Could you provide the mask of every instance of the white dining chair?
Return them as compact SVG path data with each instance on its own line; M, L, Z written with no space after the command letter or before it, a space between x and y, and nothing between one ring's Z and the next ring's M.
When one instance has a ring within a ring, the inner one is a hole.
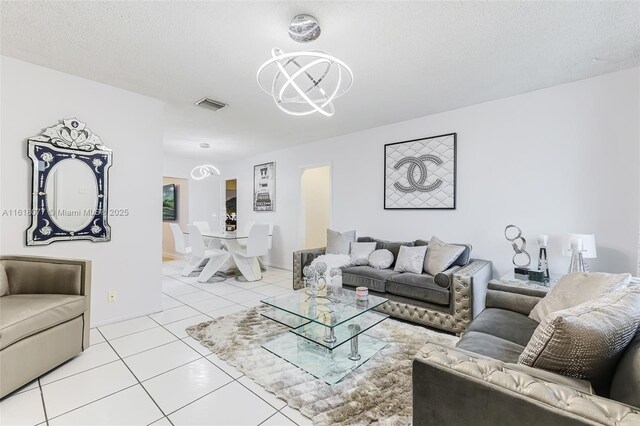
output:
M242 236L247 236L249 235L251 230L256 223L255 221L249 221L243 226ZM244 240L239 240L238 242L241 247L246 248L247 244L247 240L246 239Z
M211 229L209 223L206 221L194 221L193 223L198 229L203 236L206 242L206 247L212 249L220 249L221 245L220 239L208 237L204 237L211 234Z
M175 223L170 223L170 228L173 235L174 241L174 248L175 252L183 256L187 256L191 252L191 248L186 246L186 240L182 231L179 225Z
M204 240L200 231L196 225L188 225L188 229L192 246L192 256L190 260L190 263L197 266L206 260L207 262L196 280L199 282L206 282L225 265L231 256L228 251L216 249L205 249Z
M238 246L234 248L232 252L236 265L244 277L248 281L257 281L261 279L262 275L259 260L259 256L265 256L268 252L268 248L269 224L256 224L251 228L247 242L246 248Z
M211 232L209 223L205 221L194 221L193 224L197 227L201 234L210 234Z

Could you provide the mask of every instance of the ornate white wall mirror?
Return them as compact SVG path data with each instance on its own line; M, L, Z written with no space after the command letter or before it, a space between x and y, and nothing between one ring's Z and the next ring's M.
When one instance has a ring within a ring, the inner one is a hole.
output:
M96 242L111 241L111 229L108 223L108 172L112 162L112 152L79 120L72 118L47 129L40 135L28 139L28 155L32 162L32 216L31 225L26 232L26 242L27 246L38 245L46 245L56 241L89 240Z

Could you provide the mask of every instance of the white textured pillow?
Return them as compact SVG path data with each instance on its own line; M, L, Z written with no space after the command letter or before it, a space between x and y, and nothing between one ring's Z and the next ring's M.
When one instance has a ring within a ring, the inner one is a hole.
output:
M627 273L623 274L593 273L580 272L565 275L558 282L547 294L533 309L529 315L530 318L540 323L550 314L556 311L567 309L597 298L620 287L626 286L630 282L631 275Z
M0 297L5 296L9 294L9 288L8 279L5 268L3 264L0 264Z
M394 269L397 272L410 272L418 274L421 274L423 270L425 255L427 250L427 246L417 246L413 247L401 246Z
M465 246L447 244L434 236L430 240L427 249L426 255L424 261L424 271L434 276L444 271L450 267L462 253L465 250Z
M369 265L376 269L386 269L390 267L393 263L394 259L393 253L386 249L381 249L373 251L369 257Z
M374 252L376 248L377 242L351 242L351 263L360 266L369 264L369 258L370 254Z
M327 229L327 243L326 254L342 254L349 255L350 249L350 244L356 241L356 230L341 233L330 229Z

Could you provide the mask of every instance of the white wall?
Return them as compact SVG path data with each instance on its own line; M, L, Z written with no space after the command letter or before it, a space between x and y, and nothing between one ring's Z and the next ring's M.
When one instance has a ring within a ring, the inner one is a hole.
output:
M291 267L291 252L300 248L300 166L332 163L332 228L339 230L357 229L359 235L388 239L407 240L437 236L446 241L473 243L473 256L493 260L496 275L511 269L512 249L502 234L507 224L518 224L523 230L533 258L537 255L536 238L541 232L551 235L549 255L552 271L564 272L569 260L561 255L562 235L567 232L596 233L599 258L592 263L593 270L636 272L638 243L640 176L638 171L639 159L640 76L637 68L452 111L359 132L249 158L223 166L223 177L238 177L238 207L241 220L272 221L277 225L271 264ZM458 133L458 164L457 209L453 211L403 211L383 210L383 144L451 132ZM273 213L252 212L252 165L269 161L277 162L277 211Z
M82 121L113 150L113 165L110 171L109 209L129 209L130 215L126 217L109 217L113 237L110 242L94 243L87 241L57 242L47 246L25 247L25 231L29 224L29 218L0 215L0 251L4 254L17 254L89 259L93 261L91 316L92 326L158 311L161 307L161 212L163 104L159 101L116 88L5 57L1 57L0 69L1 103L0 162L0 198L3 209L29 209L31 205L31 163L26 156L27 138L38 135L44 128L57 124L60 120L75 117ZM118 292L118 302L107 304L107 293L110 289Z
M224 220L220 218L220 206L225 204L221 201L222 194L221 181L220 176L211 176L202 180L195 180L190 177L191 171L194 167L210 163L205 160L205 162L196 160L169 156L163 156L163 173L164 177L168 177L188 179L189 216L188 223L193 223L193 221L207 221L213 229L220 225L212 223L215 221L211 214L216 213L218 216L218 220ZM220 168L219 164L214 166Z

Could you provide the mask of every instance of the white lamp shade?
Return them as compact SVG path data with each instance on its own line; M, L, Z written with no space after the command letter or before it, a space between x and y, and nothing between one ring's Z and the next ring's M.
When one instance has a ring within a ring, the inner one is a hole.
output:
M563 255L567 256L571 256L571 241L577 239L582 239L583 254L583 258L597 258L597 254L595 238L595 234L584 234L570 233L565 235L563 242Z

